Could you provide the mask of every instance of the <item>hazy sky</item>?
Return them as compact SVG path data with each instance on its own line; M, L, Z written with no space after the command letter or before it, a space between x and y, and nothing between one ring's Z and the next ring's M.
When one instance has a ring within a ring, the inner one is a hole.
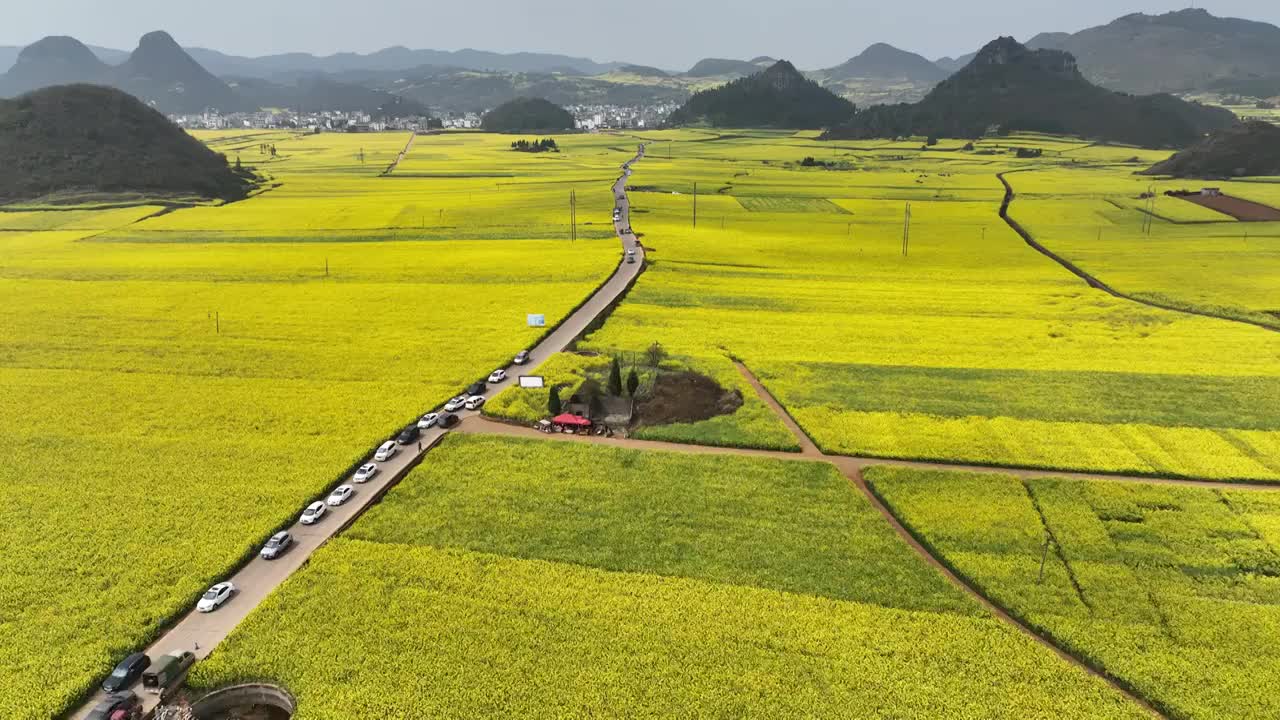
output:
M761 54L790 59L803 69L836 65L878 40L934 58L968 52L1002 33L1025 40L1039 31L1072 31L1103 23L1128 12L1163 12L1180 7L1148 0L1131 0L1128 5L1106 0L970 0L918 0L908 3L861 0L586 0L450 0L224 0L196 3L173 0L15 0L0 12L0 45L25 45L50 34L72 35L87 43L129 50L144 31L166 29L183 45L208 47L236 54L257 55L296 51L326 54L338 51L366 52L393 45L450 50L466 47L506 52L522 50L551 52L683 69L702 57L750 58ZM1215 0L1201 6L1216 14L1280 24L1280 3L1275 0Z

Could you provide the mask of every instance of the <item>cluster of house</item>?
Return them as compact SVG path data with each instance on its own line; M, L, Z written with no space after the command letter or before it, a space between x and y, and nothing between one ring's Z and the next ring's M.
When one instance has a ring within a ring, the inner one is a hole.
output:
M284 110L246 113L224 113L213 111L188 115L171 115L170 119L181 127L192 129L274 129L285 128L340 132L377 132L389 130L426 130L439 124L432 125L431 118L423 116L413 116L401 118L374 118L369 113L328 111L300 113Z
M606 129L635 129L659 126L678 106L673 103L661 103L647 106L588 105L570 106L566 108L575 118L576 126L580 129L588 131Z

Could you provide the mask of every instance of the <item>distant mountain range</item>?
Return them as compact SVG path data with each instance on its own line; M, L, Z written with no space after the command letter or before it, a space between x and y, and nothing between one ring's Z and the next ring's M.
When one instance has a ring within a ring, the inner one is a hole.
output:
M1205 133L1231 126L1236 118L1230 111L1187 102L1166 94L1135 96L1115 92L1091 84L1080 72L1072 55L1060 50L1030 49L1007 36L988 43L967 66L939 84L920 103L876 106L859 111L852 122L827 134L834 138L863 138L913 136L976 138L992 132L1029 131L1077 135L1093 139L1152 147L1181 147L1199 140Z
M400 109L419 105L442 111L483 110L523 95L539 95L559 104L650 104L685 101L694 92L758 73L777 62L765 55L748 60L707 57L683 73L652 67L547 53L499 53L476 50L442 51L393 47L366 54L347 53L319 56L300 52L247 58L202 48L182 49L164 33L153 33L132 53L82 44L69 37L48 37L24 49L0 47L0 69L13 65L0 79L0 97L64 82L92 82L123 88L166 112L192 112L211 107L226 111L270 107L299 107L370 111L400 96ZM1033 49L1062 49L1074 55L1085 78L1108 89L1137 93L1199 91L1267 97L1280 93L1280 28L1266 23L1215 17L1203 10L1185 10L1158 15L1133 14L1077 33L1040 33L1026 44ZM840 65L803 74L861 106L919 101L943 79L969 65L975 54L930 61L920 55L877 42Z

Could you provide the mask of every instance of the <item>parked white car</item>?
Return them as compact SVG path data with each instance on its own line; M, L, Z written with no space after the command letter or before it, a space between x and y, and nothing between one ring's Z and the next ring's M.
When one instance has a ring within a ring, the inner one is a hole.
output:
M354 493L354 488L350 485L342 485L332 491L326 501L327 505L333 507L340 506L350 499Z
M321 501L315 501L305 509L300 518L301 524L306 525L314 524L324 516L326 509L325 503Z
M225 603L235 593L235 586L230 582L220 582L207 590L198 601L197 608L198 612L211 612L215 610Z
M356 483L363 483L367 482L375 476L378 472L378 466L374 463L368 463L363 465L357 470L352 479Z
M396 454L398 448L395 441L389 440L381 445L375 453L375 460L379 462L383 462L388 460Z
M501 383L507 379L507 375L504 369L498 369L493 371L488 378L488 383L493 384Z
M477 410L482 407L486 400L484 396L477 395L469 398L465 401L464 407L468 410Z
M439 414L435 413L429 413L421 417L417 424L418 428L423 430L431 428L438 422Z
M468 399L464 396L457 396L452 398L445 404L444 409L447 412L455 412L463 408Z

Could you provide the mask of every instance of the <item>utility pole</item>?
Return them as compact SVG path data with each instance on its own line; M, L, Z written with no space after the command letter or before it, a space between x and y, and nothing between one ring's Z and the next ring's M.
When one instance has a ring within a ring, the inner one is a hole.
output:
M697 225L697 203L698 195L697 184L696 180L693 184L693 228L696 229Z
M571 230L570 237L571 241L576 241L577 232L576 213L576 190L570 190L570 202Z
M905 257L908 255L909 239L911 216L910 204L908 201L905 205L904 216L904 224L902 248L902 256Z

